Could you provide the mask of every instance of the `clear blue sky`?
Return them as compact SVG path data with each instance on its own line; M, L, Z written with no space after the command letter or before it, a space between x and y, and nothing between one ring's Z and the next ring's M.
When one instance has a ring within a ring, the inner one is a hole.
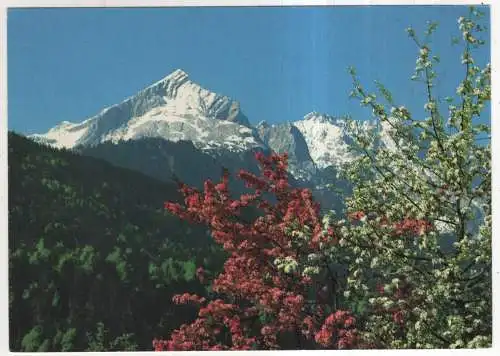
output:
M421 110L423 89L419 84L408 85L415 63L417 49L404 31L409 24L422 31L427 20L438 21L440 26L433 42L441 57L439 95L451 95L464 72L458 58L461 48L451 45L451 35L458 35L457 18L468 13L464 6L353 6L348 7L223 8L39 9L11 9L8 13L8 85L9 129L24 133L43 132L63 120L78 122L99 112L102 108L119 102L178 68L184 69L194 81L216 92L230 96L241 102L242 108L252 122L298 120L312 110L336 115L349 114L358 119L368 118L370 113L348 98L351 84L346 68L350 65L355 66L362 81L369 85L378 78L394 92L396 102ZM489 45L479 55L480 62L489 61Z

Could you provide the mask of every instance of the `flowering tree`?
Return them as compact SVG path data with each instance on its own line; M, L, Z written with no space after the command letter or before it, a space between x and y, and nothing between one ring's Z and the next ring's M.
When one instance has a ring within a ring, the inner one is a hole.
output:
M259 152L256 156L261 165L263 174L259 177L243 170L238 175L254 193L241 195L239 199L232 199L228 189L229 175L225 174L218 185L206 180L203 192L183 185L181 189L185 197L185 204L166 203L166 209L182 218L195 223L204 223L210 227L214 240L221 245L229 255L222 272L213 281L208 281L202 267L198 268L198 276L205 282L211 282L211 288L217 295L212 301L188 293L174 297L176 303L192 303L200 306L198 317L192 324L182 326L172 334L170 340L154 340L155 350L221 350L276 349L286 344L286 348L350 348L356 344L355 318L348 312L337 308L331 289L336 279L324 252L338 241L332 229L324 226L319 218L319 205L313 202L310 190L290 188L287 177L287 156L272 155L268 158ZM246 212L251 207L260 212L252 222L245 222Z
M491 97L490 64L481 67L473 60L473 51L484 43L480 37L483 27L476 22L482 15L475 9L471 9L469 16L458 18L458 26L462 33L464 77L458 86L456 94L442 102L435 96L434 87L436 80L435 65L440 61L430 48L428 40L436 28L435 24L429 24L424 41L410 27L407 32L419 50L413 80L423 82L428 98L424 106L428 116L419 121L405 107L395 104L389 91L379 83L378 87L385 104L378 101L376 95L367 93L352 70L354 85L353 96L360 99L362 105L371 108L380 125L368 134L359 130L353 121L350 126L360 157L345 170L346 177L354 184L353 195L346 202L350 220L338 229L339 245L332 247L332 254L345 256L350 267L344 295L348 303L360 305L358 317L366 321L358 330L359 339L377 348L439 348L484 347L491 345L491 188L490 145L479 144L482 135L489 134L489 127L477 123Z

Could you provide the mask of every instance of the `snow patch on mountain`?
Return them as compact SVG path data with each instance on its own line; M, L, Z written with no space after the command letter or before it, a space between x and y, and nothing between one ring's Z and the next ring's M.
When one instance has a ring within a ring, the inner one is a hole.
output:
M87 120L81 123L72 123L67 121L63 121L63 122L51 129L45 134L34 134L30 136L33 139L38 142L48 144L58 148L67 148L74 147L85 135L88 131L89 127Z
M306 142L309 149L309 153L318 168L325 168L331 166L339 166L354 159L353 154L348 149L348 140L345 128L345 121L331 116L315 112L311 112L305 116L303 120L293 122L293 125L297 127L302 134Z

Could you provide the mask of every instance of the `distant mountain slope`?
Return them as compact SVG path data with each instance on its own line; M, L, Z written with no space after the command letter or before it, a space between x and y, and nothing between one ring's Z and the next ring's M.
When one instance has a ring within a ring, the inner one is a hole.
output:
M118 166L136 170L160 180L169 181L177 179L192 186L202 188L205 180L209 179L216 181L220 179L221 173L225 168L231 173L230 186L232 191L240 193L246 191L243 182L235 177L241 168L254 173L260 172L254 157L254 151L232 152L224 150L219 152L215 157L207 153L197 150L190 141L173 142L157 138L144 139L122 142L115 144L108 142L95 146L77 148L82 154L106 160L112 162ZM295 186L303 186L311 188L314 196L324 209L334 209L338 212L342 211L342 201L337 193L332 192L326 185L335 182L336 189L347 191L347 184L337 179L337 172L335 168L331 167L324 169L312 176L308 174L307 166L301 171L296 171L302 167L293 164L296 160L293 155L290 157L292 173L289 178L290 183ZM284 141L282 145L288 145L291 150L294 144L290 141ZM282 129L276 131L278 137ZM268 149L263 153L270 153Z
M107 142L94 146L82 146L76 149L83 154L109 161L118 166L136 170L160 180L173 182L174 179L178 179L185 183L201 188L206 179L219 180L223 169L227 167L234 176L241 168L257 173L258 169L257 163L254 157L254 151L232 152L224 150L219 152L216 157L198 149L189 141L172 142L159 138L144 138L144 139L115 143Z
M172 305L171 298L174 293L189 291L206 292L193 276L196 266L203 264L209 268L218 268L222 259L208 237L205 229L193 227L164 212L163 201L180 199L175 185L159 181L134 171L115 167L104 161L42 146L16 134L9 132L9 271L10 347L12 351L73 351L134 348L134 343L139 350L151 350L151 339L155 336L165 336L168 331L194 316L193 310ZM135 334L127 339L126 334Z

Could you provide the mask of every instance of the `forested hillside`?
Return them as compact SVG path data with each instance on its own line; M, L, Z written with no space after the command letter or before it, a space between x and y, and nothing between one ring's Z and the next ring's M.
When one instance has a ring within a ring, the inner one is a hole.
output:
M151 349L151 335L163 335L195 315L190 307L173 307L171 297L177 293L187 291L206 294L205 288L195 278L196 266L203 264L206 269L217 268L218 251L210 242L205 229L189 226L184 222L165 213L163 206L165 200L179 199L176 185L158 181L135 171L115 167L106 162L37 144L14 133L8 134L9 195L9 273L10 345L11 351L83 351Z

